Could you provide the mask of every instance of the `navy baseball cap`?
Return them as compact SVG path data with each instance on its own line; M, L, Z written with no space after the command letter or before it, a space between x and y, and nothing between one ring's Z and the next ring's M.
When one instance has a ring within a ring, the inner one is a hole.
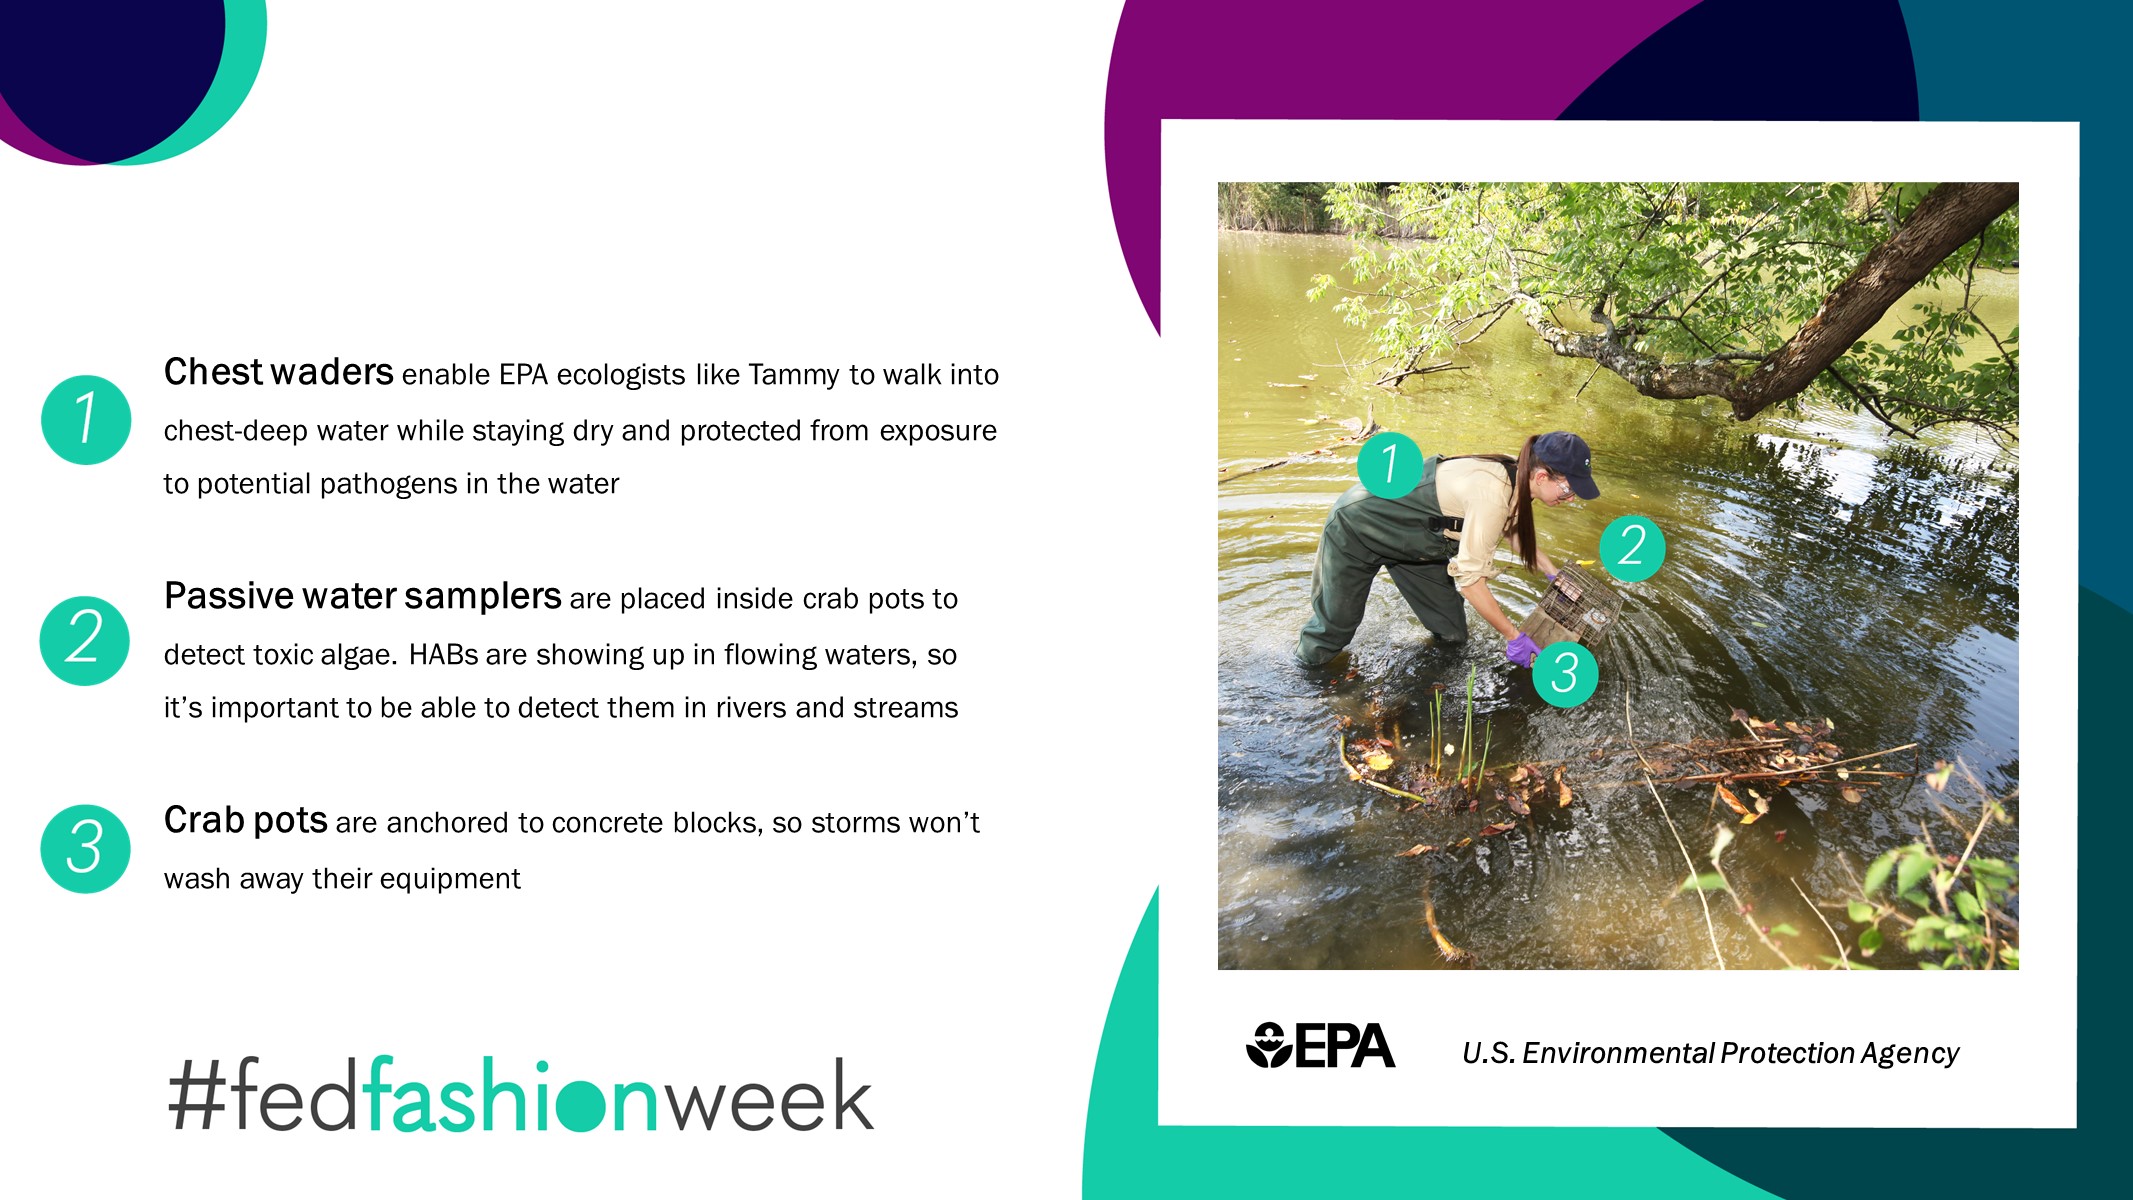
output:
M1534 441L1534 460L1551 471L1568 479L1575 494L1585 500L1595 500L1601 495L1590 471L1591 455L1588 444L1578 435L1564 430L1543 434Z

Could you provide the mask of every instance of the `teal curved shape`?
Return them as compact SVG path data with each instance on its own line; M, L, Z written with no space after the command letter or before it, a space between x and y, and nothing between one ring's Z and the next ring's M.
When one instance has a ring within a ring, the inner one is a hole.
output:
M242 106L258 76L262 64L267 30L266 0L225 0L225 37L221 60L211 86L191 116L159 144L114 165L140 165L166 160L191 150L219 131Z
M1600 1198L1674 1196L1711 1200L1770 1195L1692 1153L1655 1129L1436 1127L1161 1126L1156 1119L1157 1074L1158 892L1146 908L1119 975L1096 1056L1085 1129L1082 1195L1102 1198L1219 1195L1227 1200L1272 1196L1287 1200L1331 1194L1415 1194ZM1454 1121L1464 1114L1447 1095L1446 1118Z

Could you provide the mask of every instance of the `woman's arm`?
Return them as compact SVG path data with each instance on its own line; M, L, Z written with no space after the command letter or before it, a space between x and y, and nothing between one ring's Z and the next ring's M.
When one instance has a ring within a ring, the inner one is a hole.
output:
M1508 618L1494 598L1485 579L1481 579L1460 589L1461 594L1482 618L1508 641L1518 636L1518 629Z
M1535 565L1545 576L1552 577L1558 573L1558 569L1545 552L1535 547ZM1523 553L1520 539L1514 531L1507 538L1515 555L1522 557Z

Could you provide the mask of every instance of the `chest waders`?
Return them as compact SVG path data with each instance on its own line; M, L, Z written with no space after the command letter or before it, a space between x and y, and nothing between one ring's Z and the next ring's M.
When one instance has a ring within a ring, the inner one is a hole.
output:
M1438 503L1437 474L1443 455L1427 459L1421 482L1404 497L1378 497L1358 483L1338 499L1325 525L1312 575L1312 613L1299 638L1295 656L1306 665L1324 664L1348 645L1363 617L1371 587L1380 568L1386 569L1416 618L1442 643L1456 645L1467 641L1465 602L1448 574L1447 565L1458 553L1460 542L1446 535L1446 528L1458 529L1462 522L1444 515ZM1476 531L1473 536L1492 537L1493 531Z

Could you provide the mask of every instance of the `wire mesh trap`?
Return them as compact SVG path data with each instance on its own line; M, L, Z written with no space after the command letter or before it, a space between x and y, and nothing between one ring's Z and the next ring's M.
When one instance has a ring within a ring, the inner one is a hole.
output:
M1574 564L1560 565L1556 579L1520 627L1520 631L1542 647L1561 641L1576 642L1595 649L1604 642L1616 623L1622 607L1622 596L1595 575Z

